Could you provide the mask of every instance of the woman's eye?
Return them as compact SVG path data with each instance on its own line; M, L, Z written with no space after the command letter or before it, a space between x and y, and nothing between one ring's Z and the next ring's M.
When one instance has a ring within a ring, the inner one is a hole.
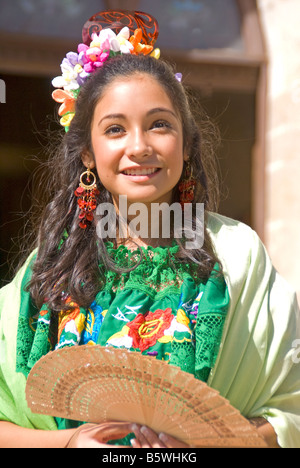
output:
M117 125L113 125L106 129L105 133L106 135L117 136L121 135L124 131L124 130L121 126Z
M160 121L155 121L152 126L154 128L163 129L167 129L171 128L171 126L169 122L162 120L158 120Z

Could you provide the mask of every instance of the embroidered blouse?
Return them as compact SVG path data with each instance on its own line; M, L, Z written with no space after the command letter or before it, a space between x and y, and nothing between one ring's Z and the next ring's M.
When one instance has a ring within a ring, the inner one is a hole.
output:
M137 261L141 260L136 268L127 273L105 272L106 284L87 310L67 300L74 308L59 313L58 334L54 341L49 334L50 328L51 312L46 304L38 311L30 301L29 294L23 291L30 274L30 268L26 273L23 280L21 307L19 318L17 342L17 370L27 375L37 360L51 350L64 347L84 344L121 347L166 361L192 374L197 378L206 381L217 356L229 300L226 284L217 264L208 280L204 283L196 277L195 267L180 262L176 256L179 246L151 248L142 248L142 260L139 250L131 251L122 245L115 249L111 243L106 243L107 250L116 263L123 267ZM58 427L66 427L61 424L58 419Z

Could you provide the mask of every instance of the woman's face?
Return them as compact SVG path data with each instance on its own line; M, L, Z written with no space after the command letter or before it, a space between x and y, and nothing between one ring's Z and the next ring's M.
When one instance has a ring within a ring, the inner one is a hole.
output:
M128 204L136 202L141 202L147 204L155 202L160 203L165 202L170 203L174 186L178 183L182 172L184 156L183 147L183 136L181 120L168 96L160 84L153 78L145 74L137 74L127 78L116 78L106 89L103 96L96 105L91 128L91 139L94 156L90 153L83 155L83 161L86 165L90 162L90 167L96 166L100 180L107 190L112 194L114 202L118 205L119 195L126 195Z

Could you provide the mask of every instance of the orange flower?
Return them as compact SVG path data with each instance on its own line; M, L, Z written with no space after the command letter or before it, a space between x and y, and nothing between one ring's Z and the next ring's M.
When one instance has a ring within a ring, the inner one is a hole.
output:
M74 113L75 109L75 100L74 96L71 92L64 90L60 89L56 89L58 90L53 91L52 96L55 101L62 104L59 108L58 114L61 116L67 113Z
M131 44L132 44L134 48L131 52L131 53L136 55L141 54L146 55L152 52L153 48L152 46L143 44L140 42L142 39L142 30L140 29L136 29L133 36L131 36L129 40Z
M78 305L76 303L72 302L70 298L68 297L66 301L72 308L68 310L62 310L59 314L58 336L58 342L59 342L62 332L65 328L68 322L73 321L73 320L76 322L80 321L81 315L80 309Z
M42 317L48 314L49 312L47 309L45 310L41 310L39 313L40 316Z

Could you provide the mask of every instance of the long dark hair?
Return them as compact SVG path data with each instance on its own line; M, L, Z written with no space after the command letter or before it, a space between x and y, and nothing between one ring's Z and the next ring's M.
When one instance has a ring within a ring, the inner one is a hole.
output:
M76 112L69 129L47 163L48 173L48 186L52 189L53 197L43 210L36 241L37 255L33 268L33 274L28 287L37 306L41 306L45 300L54 312L63 309L63 293L67 292L78 305L88 307L105 283L104 268L118 269L107 253L103 240L96 236L96 223L91 223L85 230L78 226L78 214L79 210L74 192L77 187L81 173L86 170L81 158L82 151L91 150L91 124L95 107L108 86L115 78L128 77L138 73L148 74L159 82L166 92L181 117L183 131L184 147L188 154L194 177L197 182L194 203L204 203L206 210L216 211L218 204L218 189L216 159L214 145L218 137L214 127L198 105L196 121L191 109L191 103L183 86L175 77L173 67L163 61L147 56L121 55L110 60L87 80L80 91L76 105ZM217 259L214 252L207 232L202 249L186 250L183 243L179 240L181 256L186 261L197 265L199 278L207 279L210 274ZM101 186L98 203L112 202L110 193ZM173 191L173 201L179 201L178 186ZM101 185L97 175L97 183Z

